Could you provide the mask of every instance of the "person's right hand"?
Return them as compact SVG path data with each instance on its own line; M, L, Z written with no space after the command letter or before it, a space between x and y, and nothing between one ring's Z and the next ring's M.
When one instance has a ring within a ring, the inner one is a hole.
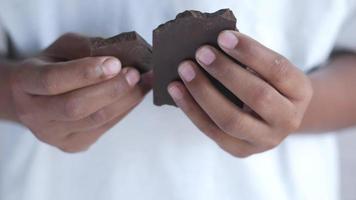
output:
M151 88L151 73L144 74L141 81L140 74L136 69L129 67L123 69L119 60L113 57L90 57L80 58L80 44L88 39L81 36L69 34L62 37L40 55L34 58L28 59L17 65L18 69L13 72L12 89L14 105L19 122L28 127L39 140L59 148L65 152L73 153L87 150L104 133L119 121L139 103ZM67 51L64 47L70 47ZM65 53L67 58L62 57Z

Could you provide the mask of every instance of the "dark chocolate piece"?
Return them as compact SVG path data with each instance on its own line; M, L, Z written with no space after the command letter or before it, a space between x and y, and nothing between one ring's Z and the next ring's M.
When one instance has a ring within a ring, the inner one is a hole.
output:
M198 11L186 11L177 15L176 19L161 25L153 32L153 54L152 63L155 76L154 85L154 101L155 105L176 105L167 91L167 87L172 81L179 80L179 76L177 70L179 64L183 61L189 59L194 60L196 50L203 45L208 44L213 46L219 49L217 42L217 38L220 32L224 30L236 30L236 19L232 11L228 9L223 9L211 14L207 13L202 13ZM240 107L242 105L241 101L220 83L211 76L206 73L213 84L220 91L230 100Z
M99 38L95 38L91 40L91 56L113 56L119 58L123 66L129 66L137 68L141 73L148 72L151 68L152 48L137 32L125 32L127 33L122 33L118 35L107 39Z

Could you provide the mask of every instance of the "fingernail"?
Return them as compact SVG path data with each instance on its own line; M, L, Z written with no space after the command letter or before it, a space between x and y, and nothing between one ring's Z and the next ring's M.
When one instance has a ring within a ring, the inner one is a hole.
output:
M132 86L136 85L139 81L140 80L140 76L138 72L135 70L130 70L126 73L125 77L129 85Z
M197 57L198 61L199 61L205 65L207 66L213 63L216 58L215 54L211 49L207 47L202 47L204 48L200 48L197 53Z
M195 78L196 74L193 68L190 63L186 62L184 62L179 66L178 71L181 76L185 81L189 82L193 80Z
M231 31L225 31L221 33L218 39L218 43L224 48L229 49L233 49L237 46L238 42L238 39L235 34Z
M170 86L168 89L168 91L171 96L174 100L179 100L183 98L183 95L180 89L176 86Z
M111 58L107 58L109 59L106 59L102 65L102 67L101 65L103 71L106 76L112 76L118 74L121 69L121 64L117 59Z

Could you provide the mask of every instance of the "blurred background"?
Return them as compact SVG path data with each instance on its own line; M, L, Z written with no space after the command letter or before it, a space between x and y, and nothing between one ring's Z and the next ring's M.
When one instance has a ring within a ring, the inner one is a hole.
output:
M340 200L356 200L356 129L352 129L344 130L342 134L338 137L338 141L340 152L339 150L340 168L341 173L340 180L341 184L340 188L341 194ZM4 48L0 42L0 55Z
M341 199L344 200L355 200L356 198L356 171L355 173L356 165L356 156L355 152L356 148L356 129L349 129L349 130L342 131L344 132L338 137L339 142L340 152L340 159L341 181L341 195L342 195Z

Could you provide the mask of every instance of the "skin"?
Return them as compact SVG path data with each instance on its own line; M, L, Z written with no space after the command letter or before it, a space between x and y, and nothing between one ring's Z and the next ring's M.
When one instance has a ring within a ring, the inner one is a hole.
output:
M342 55L331 60L324 68L309 75L314 89L314 96L306 113L299 131L304 132L316 132L316 133L332 131L351 127L356 125L356 95L355 91L356 79L356 55Z
M245 35L234 31L223 31L218 38L219 45L231 58L226 57L218 50L210 46L204 46L197 51L196 60L199 66L190 61L183 62L178 69L183 82L173 82L167 89L177 104L201 131L211 138L226 151L237 157L245 157L272 149L282 142L288 135L298 132L321 132L348 127L356 124L356 95L353 88L356 83L356 56L340 56L332 60L326 66L312 74L306 75L285 58ZM78 152L88 149L98 138L119 121L139 103L151 87L150 83L152 78L150 74L143 75L140 82L138 72L131 68L122 69L119 60L109 57L81 58L80 43L86 39L81 36L65 35L41 55L19 63L5 63L0 66L0 111L0 118L17 122L29 127L37 138L66 152ZM203 69L220 81L246 104L242 109L232 104L213 87L203 73ZM105 75L102 65L109 60L113 69ZM236 59L249 68L244 70L237 64ZM69 40L72 52L62 48L68 46ZM58 61L58 58L67 57L67 61ZM133 75L128 79L128 72Z
M53 45L38 56L18 63L2 65L1 70L3 85L1 92L3 97L0 106L1 111L5 111L1 118L17 122L29 128L38 139L69 153L85 151L113 126L123 118L140 103L151 87L151 72L140 77L139 71L131 67L122 67L120 61L113 57L78 57L78 52L82 52L79 45L89 39L79 35L67 34L58 39ZM68 40L72 42L73 48L64 49Z
M356 58L344 57L331 62L326 68L308 76L301 71L283 56L271 50L244 34L234 31L223 31L218 38L218 43L222 50L232 58L227 57L223 53L211 46L203 46L196 51L196 61L199 65L192 61L185 61L181 63L178 70L183 82L174 82L169 85L168 90L175 102L199 129L218 144L224 150L235 156L243 158L272 149L277 146L289 135L296 132L333 130L350 126L356 124L356 113L351 111L356 111L356 95L353 91L352 85L356 85ZM243 108L237 107L216 90L204 74L203 69L213 76L245 103ZM245 70L236 62L237 60L249 68Z

